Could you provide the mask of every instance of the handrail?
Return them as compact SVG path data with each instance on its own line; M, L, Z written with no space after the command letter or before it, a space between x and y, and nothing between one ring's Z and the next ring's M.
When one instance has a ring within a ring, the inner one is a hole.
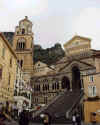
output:
M47 105L39 110L40 111L35 112L34 117L35 117L40 113L46 109L47 109L49 105L53 104L58 98L62 96L60 93L59 95L58 95ZM64 93L63 92L63 94L64 94Z
M68 113L71 113L74 107L79 100L84 94L84 92L82 90L79 97L77 100L68 111L70 112ZM67 113L67 112L66 111L66 113Z

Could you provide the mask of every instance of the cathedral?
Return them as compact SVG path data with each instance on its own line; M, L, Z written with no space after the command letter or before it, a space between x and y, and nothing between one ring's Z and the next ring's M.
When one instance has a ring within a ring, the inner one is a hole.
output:
M92 114L97 113L96 118L98 122L100 118L98 113L100 108L99 104L100 102L100 98L99 100L100 95L99 88L100 88L99 83L100 79L99 74L100 76L100 51L91 49L91 39L89 38L84 37L76 35L71 40L67 41L64 45L64 49L66 54L65 57L60 60L54 65L52 66L56 69L52 71L50 71L44 75L38 76L34 76L31 78L31 82L33 86L34 90L33 103L38 104L47 104L47 108L41 113L48 112L54 118L54 122L57 121L62 123L64 120L65 122L68 117L70 119L73 113L78 112L80 113L82 119L86 122L92 122ZM62 121L61 117L62 118L64 119Z
M100 80L100 50L93 50L91 47L91 39L86 37L76 35L71 39L64 44L65 57L58 61L54 64L49 66L40 61L35 64L33 59L34 53L33 54L34 46L34 35L32 31L32 22L28 19L27 15L23 20L19 21L19 25L15 27L15 32L13 38L13 48L16 54L18 59L18 63L19 63L24 73L24 80L29 80L32 87L34 91L33 92L33 96L32 100L33 104L43 104L47 106L48 107L44 110L53 116L55 120L59 117L67 118L71 116L73 112L78 111L79 111L82 117L86 122L90 122L91 120L90 114L94 113L95 111L97 114L97 120L100 121L99 119L98 113L100 108L99 103L100 105L100 92L98 91L100 88L99 82Z

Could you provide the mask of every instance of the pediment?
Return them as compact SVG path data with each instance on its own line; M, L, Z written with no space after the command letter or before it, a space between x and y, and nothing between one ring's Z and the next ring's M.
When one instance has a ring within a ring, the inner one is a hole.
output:
M91 39L84 37L78 36L74 36L71 40L67 41L68 42L64 44L64 48L71 48L82 45L86 45L84 44L90 45Z
M44 63L40 61L38 61L35 65L34 67L36 68L41 67L47 67L47 64Z
M75 66L77 66L78 67L80 71L82 71L90 69L95 69L95 66L92 65L82 61L77 60L73 60L75 61L72 61L64 65L65 66L60 69L59 68L59 72L72 72L72 68Z

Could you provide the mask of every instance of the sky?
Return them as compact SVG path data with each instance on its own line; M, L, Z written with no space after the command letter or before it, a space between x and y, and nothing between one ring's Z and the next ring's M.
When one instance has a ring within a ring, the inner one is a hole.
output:
M34 43L36 44L40 44L43 48L48 48L52 47L56 43L61 43L62 46L75 35L78 35L91 38L92 49L96 49L99 50L100 48L100 0L0 0L0 31L11 32L11 31L15 32L15 27L18 25L19 21L23 19L27 15L30 21L31 20L33 24L34 39Z

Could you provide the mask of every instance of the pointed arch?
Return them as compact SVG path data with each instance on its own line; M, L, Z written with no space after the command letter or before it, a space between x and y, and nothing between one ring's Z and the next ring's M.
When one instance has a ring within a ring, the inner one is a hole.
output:
M72 68L72 88L73 90L77 90L81 89L81 84L80 75L80 71L77 65L74 65Z
M61 83L62 89L66 89L69 90L70 88L70 82L68 77L66 76L65 75L62 79L62 85Z

